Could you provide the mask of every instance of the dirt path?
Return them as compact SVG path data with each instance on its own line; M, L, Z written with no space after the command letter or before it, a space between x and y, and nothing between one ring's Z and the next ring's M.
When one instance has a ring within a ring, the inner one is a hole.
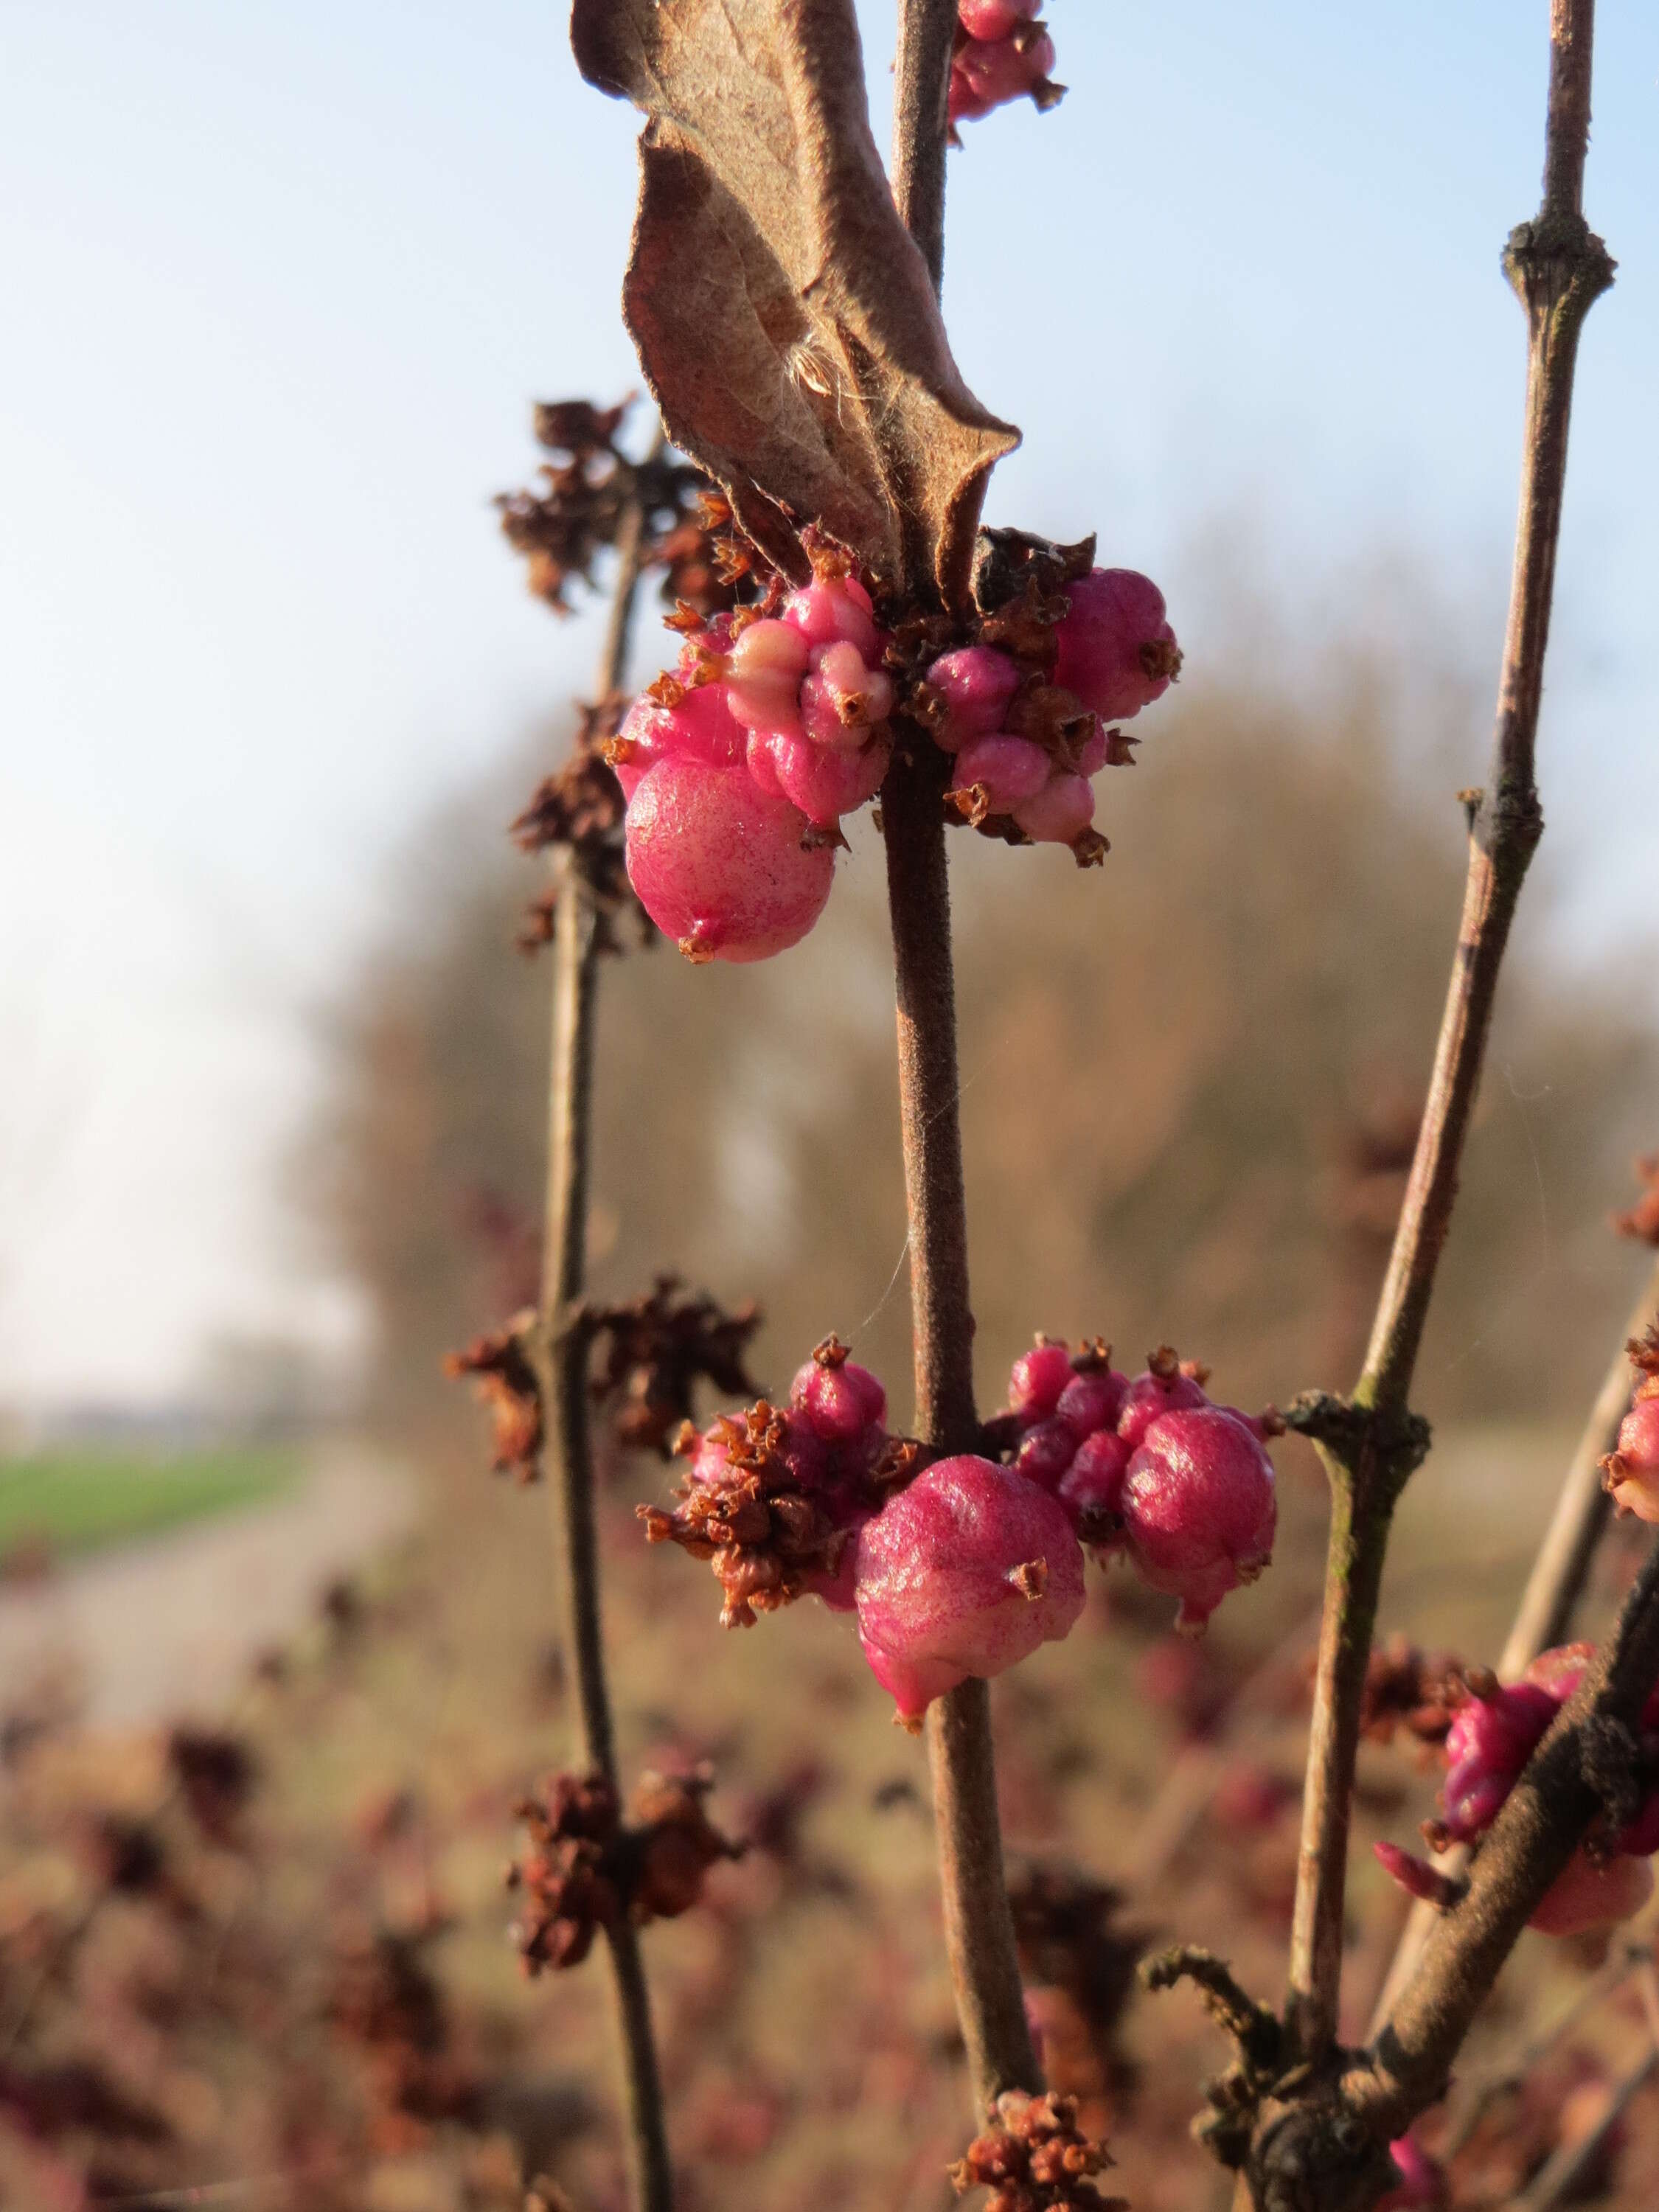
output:
M186 1713L210 1716L234 1697L255 1655L289 1637L310 1616L325 1586L392 1541L412 1521L416 1504L414 1483L398 1462L363 1445L327 1446L297 1485L276 1499L69 1568L40 1587L0 1590L0 1698L7 1701L47 1670L72 1664L84 1689L85 1717L105 1725L143 1723Z

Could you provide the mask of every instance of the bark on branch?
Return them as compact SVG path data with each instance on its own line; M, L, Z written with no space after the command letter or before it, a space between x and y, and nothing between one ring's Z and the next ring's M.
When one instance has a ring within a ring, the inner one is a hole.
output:
M1289 2019L1304 2056L1316 2062L1330 2050L1336 2030L1349 1821L1363 1684L1394 1506L1421 1451L1408 1401L1439 1261L1449 1231L1466 1139L1481 1076L1498 982L1522 882L1544 826L1534 778L1535 744L1562 509L1576 355L1584 314L1613 279L1613 263L1583 218L1582 193L1589 122L1594 0L1552 0L1552 57L1543 199L1538 216L1510 234L1503 264L1528 316L1528 361L1519 514L1492 765L1486 790L1468 795L1469 856L1463 911L1425 1110L1407 1193L1347 1434L1320 1442L1334 1494L1324 1626L1316 1683L1291 1958Z

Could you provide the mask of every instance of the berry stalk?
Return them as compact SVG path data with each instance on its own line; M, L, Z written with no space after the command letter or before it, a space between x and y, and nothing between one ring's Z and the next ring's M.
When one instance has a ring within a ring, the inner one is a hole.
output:
M1583 180L1589 119L1594 0L1552 0L1550 81L1542 205L1537 217L1511 232L1503 264L1528 319L1528 360L1519 511L1509 614L1499 680L1493 756L1486 789L1463 794L1469 817L1469 859L1463 912L1423 1123L1364 1370L1342 1422L1328 1424L1320 1441L1336 1499L1327 1584L1328 1620L1316 1683L1291 1958L1290 2016L1304 2056L1321 2060L1335 2039L1346 1881L1346 1848L1358 1734L1359 1702L1393 1506L1423 1450L1408 1400L1485 1058L1498 980L1522 883L1544 824L1534 776L1535 745L1561 515L1577 341L1586 312L1613 279L1613 261L1582 214Z
M896 979L900 1105L906 1180L918 1436L942 1453L972 1452L979 1438L974 1395L965 1196L960 1134L954 981L942 799L948 767L941 757L919 746L890 770L882 799ZM1043 2087L1025 2014L1004 1870L988 1684L971 1678L933 1703L927 1724L947 1944L976 2109L1008 2089L1037 2092ZM939 287L942 281L948 84L957 19L956 0L902 0L899 11L893 177L895 200Z
M605 1670L587 1391L590 1332L581 1304L585 1285L600 918L568 848L560 852L555 924L550 1121L542 1306L531 1345L545 1412L545 1472L556 1532L564 1638L576 1687L577 1763L618 1790L614 1726ZM648 1994L637 1931L625 1918L606 1931L617 2011L635 2212L672 2212L673 2179ZM642 562L647 517L637 491L617 537L618 568L598 673L599 696L605 699L621 688Z

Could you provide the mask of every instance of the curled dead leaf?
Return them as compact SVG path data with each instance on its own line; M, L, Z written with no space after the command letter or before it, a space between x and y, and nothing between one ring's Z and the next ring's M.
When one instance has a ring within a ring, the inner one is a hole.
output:
M869 124L860 44L853 0L575 0L571 37L588 82L643 110L641 191L623 311L671 436L727 489L740 528L780 567L804 580L799 530L815 522L849 546L884 581L963 605L988 472L1019 435L979 404L956 369L926 265L896 210Z

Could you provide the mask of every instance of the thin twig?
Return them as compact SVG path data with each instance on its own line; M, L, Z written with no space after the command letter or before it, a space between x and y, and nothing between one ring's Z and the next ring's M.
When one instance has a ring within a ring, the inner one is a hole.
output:
M1571 1461L1552 1522L1539 1549L1498 1665L1499 1678L1512 1682L1544 1651L1565 1640L1611 1510L1600 1462L1615 1447L1619 1428L1631 1404L1634 1379L1625 1346L1627 1339L1638 1338L1659 1315L1659 1267L1657 1263L1632 1311ZM1419 1903L1408 1917L1373 2013L1370 2033L1380 2025L1405 1987L1437 1916L1433 1905ZM1461 1846L1439 1862L1443 1871L1455 1877L1466 1869L1469 1853Z
M1363 1373L1347 1412L1355 1417L1342 1433L1333 1425L1319 1439L1334 1492L1325 1625L1316 1683L1291 1959L1289 2016L1304 2054L1317 2059L1331 2047L1337 2020L1349 1822L1364 1683L1394 1505L1423 1448L1408 1412L1410 1391L1482 1070L1499 975L1522 884L1544 825L1534 780L1535 744L1565 483L1574 372L1579 333L1587 309L1612 281L1613 263L1582 216L1582 192L1589 121L1594 0L1551 0L1552 56L1543 198L1538 218L1510 234L1504 270L1528 315L1528 363L1518 524L1489 786L1468 796L1469 861L1462 917L1423 1124Z
M974 1393L964 1188L960 1137L954 983L942 796L945 762L920 743L890 770L882 797L896 976L900 1103L908 1219L917 1435L941 1452L972 1450L979 1437ZM976 2106L1009 2088L1040 2089L1041 2076L1026 2020L1003 1863L988 1686L971 1679L931 1706L928 1733L946 1939ZM927 261L937 289L942 273L947 83L956 21L956 0L902 0L899 17L894 185L896 205Z
M555 919L551 1071L543 1301L533 1347L544 1408L545 1468L558 1538L561 1604L576 1690L577 1757L582 1765L617 1786L615 1734L605 1664L587 1378L590 1336L580 1310L586 1270L600 917L568 851L561 854ZM674 2191L661 2081L637 1930L626 1921L606 1931L618 2024L628 2134L637 2212L671 2212ZM634 497L618 538L618 570L597 679L601 699L620 688L642 562L646 517L643 499Z

